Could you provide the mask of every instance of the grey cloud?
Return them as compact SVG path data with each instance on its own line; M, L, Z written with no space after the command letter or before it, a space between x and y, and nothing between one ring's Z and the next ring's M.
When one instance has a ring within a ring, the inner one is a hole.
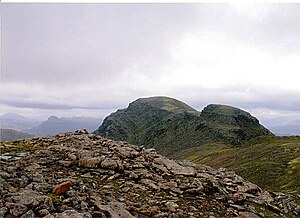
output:
M249 6L250 8L247 13L247 9L242 13L229 4L201 4L199 7L199 12L202 16L198 23L198 28L204 30L215 32L221 31L236 38L236 40L251 44L254 46L259 46L264 49L268 49L276 54L299 54L300 50L300 23L298 22L300 19L300 4L254 4ZM256 13L255 15L251 15L251 13Z
M183 5L179 7L175 5L113 4L3 4L3 17L2 21L3 31L3 81L15 81L53 83L78 83L95 79L101 83L109 82L113 77L111 76L126 70L132 66L142 63L161 64L168 55L167 51L171 43L179 37L178 33L186 29L196 10L192 5Z
M148 68L155 66L161 66L167 63L169 58L169 49L180 40L182 34L190 32L204 31L211 31L215 32L222 31L233 36L238 40L249 42L260 46L274 49L279 53L299 52L300 36L299 22L294 22L300 19L300 4L263 5L262 8L268 9L266 16L249 17L241 15L228 4L2 4L2 49L3 53L2 62L2 82L20 81L30 83L41 83L70 84L93 81L102 84L109 83L113 80L118 78L118 74L137 66L139 73L146 74Z
M6 105L10 107L23 108L43 109L58 110L63 110L78 109L95 110L99 110L114 109L121 105L119 105L114 103L108 104L104 104L101 106L80 106L76 105L60 104L55 103L39 102L29 102L25 100L23 101L8 100L4 100L3 99L2 104Z
M263 108L273 110L296 112L300 112L300 91L293 91L280 89L271 91L261 87L254 88L252 87L235 86L235 87L206 88L200 87L187 87L180 89L176 90L172 95L188 103L192 106L200 110L208 104L223 104L235 106L240 108L249 109Z
M2 4L2 77L1 82L5 88L1 103L12 108L30 108L44 110L102 110L123 108L136 98L157 95L165 95L180 99L198 109L210 103L229 104L247 109L266 108L287 111L300 111L300 91L287 91L278 87L273 90L266 90L262 88L249 88L244 85L237 87L204 88L202 83L195 87L173 87L175 90L169 90L159 83L162 75L170 73L164 71L164 67L168 65L172 56L170 50L177 45L185 34L204 34L209 31L215 34L224 33L233 41L245 43L256 48L267 49L272 55L283 56L300 55L300 4L271 4L261 5L262 11L256 16L249 16L236 11L230 4ZM9 84L24 84L19 86L9 86Z
M206 88L198 86L200 87L182 87L175 90L169 90L161 94L181 100L189 104L200 111L205 106L212 103L225 104L247 109L264 108L285 111L300 111L300 91L282 90L284 89L269 91L262 87L260 88L254 88L252 87L246 88L242 86L219 88ZM62 99L68 99L57 104L57 99L45 98L41 99L40 97L36 99L14 98L15 92L7 92L5 98L2 99L2 103L12 107L25 108L48 109L60 110L71 109L101 110L108 109L114 110L127 107L129 102L141 97L149 97L154 95L146 90L140 91L123 90L122 94L120 90L115 89L115 92L110 91L107 93L98 94L96 89L94 94L90 92L85 93L81 96L75 93L72 100L69 96L63 96L63 86L61 89L62 95ZM76 102L74 99L91 98L93 100L82 105L82 101ZM58 89L55 93L59 93Z
M5 100L1 102L6 105L11 107L22 108L27 108L44 109L49 109L56 110L78 108L78 107L71 106L67 105L54 104L48 103L39 102L39 103L28 102L12 101L5 101Z

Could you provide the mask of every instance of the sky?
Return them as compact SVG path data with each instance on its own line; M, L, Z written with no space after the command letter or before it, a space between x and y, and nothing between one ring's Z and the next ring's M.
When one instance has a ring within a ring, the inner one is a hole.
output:
M280 117L287 117L291 119L300 119L300 4L210 4L206 3L192 4L23 4L13 4L3 3L1 7L2 60L1 65L1 113L14 112L30 117L67 116L90 116L103 118L118 109L127 107L129 103L140 97L167 96L181 100L199 110L208 104L214 103L230 105L241 108L262 120Z

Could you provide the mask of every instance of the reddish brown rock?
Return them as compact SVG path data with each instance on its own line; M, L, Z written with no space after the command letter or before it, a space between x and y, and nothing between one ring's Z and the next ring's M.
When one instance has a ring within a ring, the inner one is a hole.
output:
M61 195L68 191L69 189L70 191L71 183L70 181L65 181L67 182L64 182L55 186L53 189L53 193L57 195Z

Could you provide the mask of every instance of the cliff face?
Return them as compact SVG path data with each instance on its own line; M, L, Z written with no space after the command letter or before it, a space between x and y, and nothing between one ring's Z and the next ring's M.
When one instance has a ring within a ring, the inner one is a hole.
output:
M189 162L174 161L158 154L154 149L147 149L141 146L132 145L125 142L109 140L98 135L90 134L84 130L73 133L64 133L51 137L36 138L28 140L1 143L1 150L4 154L0 155L0 216L5 217L81 217L207 217L254 217L265 216L296 217L300 215L300 207L296 205L291 197L281 194L264 191L256 185L245 180L233 172L223 168L214 169L204 165L193 164Z
M117 140L124 140L132 143L154 148L163 154L168 155L172 155L186 149L200 146L206 144L221 143L238 146L249 140L258 136L269 135L273 134L262 126L257 119L248 113L237 108L223 105L209 105L203 109L201 113L186 104L175 99L164 97L153 97L149 98L139 99L129 104L128 108L119 110L105 118L104 122L94 133Z

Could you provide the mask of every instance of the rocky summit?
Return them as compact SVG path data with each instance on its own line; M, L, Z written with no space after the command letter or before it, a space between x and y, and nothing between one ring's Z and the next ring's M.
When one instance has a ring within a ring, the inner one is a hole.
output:
M132 145L121 141L114 141L95 134L89 134L85 129L74 133L61 133L55 136L1 143L0 176L0 217L20 217L25 218L42 217L49 218L86 217L112 218L149 217L167 217L171 218L190 217L241 217L245 218L268 217L300 217L300 208L296 203L297 199L287 195L265 191L256 185L245 180L233 172L223 168L215 169L207 166L172 160L160 155L153 149L147 149L141 146Z

